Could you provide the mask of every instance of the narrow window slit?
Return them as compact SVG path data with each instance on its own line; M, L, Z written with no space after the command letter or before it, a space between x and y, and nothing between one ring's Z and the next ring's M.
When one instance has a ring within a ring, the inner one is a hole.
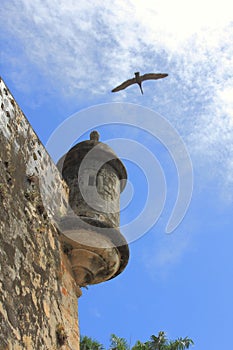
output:
M90 174L89 179L88 185L90 186L94 186L96 184L94 183L95 181L94 182L95 178L92 174L91 176Z

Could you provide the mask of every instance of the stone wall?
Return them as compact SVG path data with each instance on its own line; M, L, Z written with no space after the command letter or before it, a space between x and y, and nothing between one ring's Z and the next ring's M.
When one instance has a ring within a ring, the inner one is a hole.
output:
M79 349L79 333L77 317L77 297L81 293L75 283L67 256L63 252L59 233L54 223L53 218L57 211L60 215L65 212L68 201L68 190L66 185L61 179L57 169L22 112L2 80L0 79L0 219L0 350L21 349L45 350L60 349ZM52 203L44 203L47 196Z

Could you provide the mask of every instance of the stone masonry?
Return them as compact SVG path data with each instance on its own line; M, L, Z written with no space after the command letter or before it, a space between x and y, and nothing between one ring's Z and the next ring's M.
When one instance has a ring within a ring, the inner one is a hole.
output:
M68 201L68 189L57 169L3 81L0 78L0 223L0 350L15 350L26 349L30 350L79 349L79 333L77 313L77 298L81 293L75 282L69 261L60 242L60 234L53 221L53 216L65 214ZM47 193L52 194L52 203L48 206L44 202Z

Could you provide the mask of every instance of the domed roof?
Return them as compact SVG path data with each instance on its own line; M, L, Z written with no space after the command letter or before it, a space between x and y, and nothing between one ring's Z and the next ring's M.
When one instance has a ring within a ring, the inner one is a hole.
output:
M64 175L68 169L73 169L77 170L85 156L89 153L90 159L96 159L104 164L108 164L112 166L116 172L118 176L121 181L121 190L122 192L126 185L127 176L127 172L124 165L111 148L106 144L99 141L99 133L96 131L92 131L90 134L90 139L79 143L72 147L59 161L57 165L62 174Z

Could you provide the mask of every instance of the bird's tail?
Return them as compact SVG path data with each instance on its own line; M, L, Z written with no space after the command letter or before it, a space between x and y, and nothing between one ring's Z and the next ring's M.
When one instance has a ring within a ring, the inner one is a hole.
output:
M142 88L141 83L137 84L139 85L142 95L143 93L143 92Z

